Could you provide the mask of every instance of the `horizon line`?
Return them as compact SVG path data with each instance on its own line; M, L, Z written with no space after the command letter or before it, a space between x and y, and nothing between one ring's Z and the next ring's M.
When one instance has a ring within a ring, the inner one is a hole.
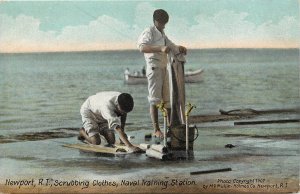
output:
M118 51L116 52L125 51L134 51L141 52L137 49L109 49L105 50L78 50L54 51L28 51L10 52L0 52L0 54L28 54L49 53L74 53L93 52L111 52ZM239 48L235 47L225 47L223 48L218 47L214 48L191 48L187 50L218 50L227 49L238 50L236 49L243 50L283 50L300 49L299 47L256 47L243 47Z

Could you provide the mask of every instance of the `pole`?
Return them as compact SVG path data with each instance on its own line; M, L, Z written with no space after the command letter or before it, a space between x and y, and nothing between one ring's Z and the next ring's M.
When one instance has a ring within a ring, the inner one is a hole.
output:
M167 116L164 116L164 147L168 146L167 145Z
M188 115L186 115L186 150L188 153L189 149L189 124Z
M157 108L162 112L164 119L164 145L166 148L167 144L167 136L166 138L167 134L167 110L164 106L164 104L162 101L161 103L157 105Z

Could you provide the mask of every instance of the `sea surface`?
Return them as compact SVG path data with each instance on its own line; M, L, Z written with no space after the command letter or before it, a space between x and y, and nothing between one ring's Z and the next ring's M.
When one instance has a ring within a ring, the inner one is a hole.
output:
M61 146L68 143L79 143L76 137L77 131L66 131L73 135L62 138L39 138L41 133L81 127L80 107L87 97L101 91L117 91L131 93L135 102L134 110L128 114L126 129L129 135L135 136L134 143L143 143L144 135L151 132L151 122L148 112L147 85L124 85L123 71L128 68L132 71L141 70L145 63L143 56L139 51L107 51L98 52L0 54L0 172L1 176L0 184L4 184L7 178L14 180L20 177L33 178L57 178L65 180L95 178L119 179L123 177L146 177L150 178L170 176L189 177L189 172L194 171L229 167L233 170L220 177L261 178L272 177L276 178L299 180L299 123L240 126L233 126L232 122L218 122L202 124L197 124L199 136L194 143L194 151L195 159L191 161L169 161L165 162L149 159L145 155L120 157L103 157L82 153L77 150ZM290 109L299 108L299 49L206 49L201 50L189 50L185 70L204 68L204 79L201 83L186 84L186 100L198 107L192 111L192 115L218 114L220 109L226 110L251 108L256 110L277 109ZM299 114L285 114L268 117L267 119L299 119ZM202 180L221 178L217 175L196 176ZM237 147L232 149L227 149L223 146L230 143Z
M12 133L16 130L21 131L31 131L64 127L80 127L81 121L79 110L81 105L87 97L101 91L118 91L131 93L135 101L134 111L128 115L128 121L131 125L127 130L138 129L142 126L150 126L150 120L148 112L147 85L124 85L123 71L128 68L132 71L141 70L145 63L143 56L139 51L106 51L104 52L41 53L19 54L0 54L0 133ZM192 50L188 52L185 70L203 68L204 72L204 82L186 85L186 101L198 106L191 114L203 114L216 113L220 109L226 110L248 108L261 110L279 108L296 108L299 104L299 50L295 49L282 50L278 49L214 49L210 50Z

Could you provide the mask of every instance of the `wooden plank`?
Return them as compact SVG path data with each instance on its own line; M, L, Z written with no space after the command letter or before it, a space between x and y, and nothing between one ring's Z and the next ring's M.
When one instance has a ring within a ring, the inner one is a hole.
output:
M300 109L299 108L296 108L292 109L270 109L264 110L246 109L236 109L228 111L225 111L221 109L218 111L223 115L249 115L266 114L274 114L291 113L299 113L300 111Z
M191 115L189 119L191 123L195 123L210 122L228 121L234 120L238 120L244 118L250 118L254 117L252 115L248 116L229 115Z
M264 124L282 123L289 123L296 122L300 122L300 119L286 119L284 120L273 120L257 121L248 121L234 122L234 125L249 125Z
M66 145L62 145L65 147L77 149L84 151L98 153L112 154L117 155L122 155L131 153L132 152L128 152L128 150L126 146L124 146L118 145L113 148L114 147L106 147L101 145L83 144L64 144Z
M290 114L300 113L300 108L295 108L293 109L272 109L264 110L244 109L238 109L227 111L226 111L219 109L221 114L207 115L191 115L189 119L191 123L213 122L226 121L235 120L246 119L250 119L259 116L263 114L283 114L285 113Z
M222 169L218 169L210 170L200 171L190 172L190 175L207 174L210 173L225 172L228 171L232 171L232 169L230 168L224 168Z

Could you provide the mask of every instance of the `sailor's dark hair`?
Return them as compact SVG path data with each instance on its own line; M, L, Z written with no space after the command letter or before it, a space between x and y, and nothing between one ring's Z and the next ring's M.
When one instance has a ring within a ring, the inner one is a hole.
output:
M127 93L122 93L119 95L117 100L120 107L120 109L121 109L126 112L128 113L128 112L132 111L133 107L134 107L134 103L133 99L131 95Z
M166 24L169 20L169 16L167 12L165 10L161 9L158 9L154 11L153 16L153 21L155 21L155 20L161 23Z

